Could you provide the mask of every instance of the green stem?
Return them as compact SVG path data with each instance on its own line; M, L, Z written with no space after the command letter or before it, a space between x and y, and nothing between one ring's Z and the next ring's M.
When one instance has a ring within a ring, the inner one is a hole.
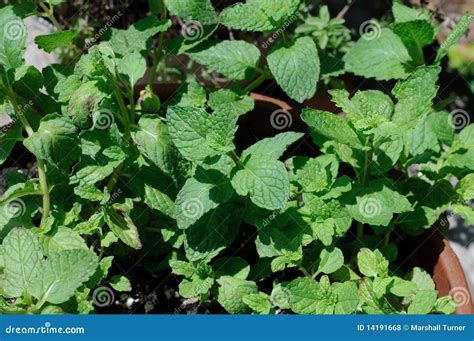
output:
M37 158L37 162L38 172L40 187L42 195L42 216L40 224L40 227L44 227L47 218L48 218L50 211L50 200L49 189L46 176L45 165L44 160ZM26 131L30 137L34 132L29 122L20 109L13 90L9 87L7 87L7 95L15 111Z
M363 185L364 187L368 184L370 176L370 168L373 156L373 138L371 135L368 139L366 146L370 147L369 148L369 149L365 154L364 168L363 171L362 178L358 177L359 179L359 184ZM364 225L362 222L358 222L357 229L357 238L361 238L364 234Z
M131 123L129 113L127 109L122 95L115 79L111 79L112 83L113 91L118 103L121 112L122 120L124 128L124 138L126 143L132 145L131 132ZM110 179L107 185L107 188L110 194L116 185L118 181L121 172L123 168L123 162L115 170ZM133 98L133 90L131 95ZM132 113L132 119L134 116Z
M163 48L164 42L165 32L160 32L158 40L158 45L153 54L153 60L152 65L148 79L148 83L151 89L156 78L158 66L161 59L163 55ZM167 16L167 12L163 0L159 0L160 19L165 20Z
M262 73L242 90L246 94L250 93L253 90L261 84L267 79L268 75L267 73Z
M38 3L41 8L43 9L44 13L51 21L55 27L58 32L62 32L62 30L61 26L57 20L54 15L54 7L51 5L47 6L41 1L38 2Z

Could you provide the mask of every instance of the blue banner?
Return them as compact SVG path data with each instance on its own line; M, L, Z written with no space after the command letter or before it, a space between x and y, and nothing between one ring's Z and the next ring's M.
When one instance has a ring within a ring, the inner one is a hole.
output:
M474 315L382 316L375 315L329 316L306 316L286 315L260 316L242 315L238 316L218 315L92 315L85 316L69 315L21 315L2 315L0 319L0 340L97 340L171 340L175 341L186 340L269 340L273 341L282 340L401 340L405 341L410 340L443 340L474 341Z

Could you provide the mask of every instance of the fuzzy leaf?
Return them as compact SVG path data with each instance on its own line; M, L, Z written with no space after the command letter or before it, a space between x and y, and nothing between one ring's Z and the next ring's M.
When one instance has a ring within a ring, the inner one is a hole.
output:
M214 9L210 0L165 0L164 2L166 7L171 13L180 17L185 20L191 20L198 21L205 25L214 24L216 23L216 13Z
M229 276L223 276L216 281L219 285L217 299L219 303L228 312L232 314L244 313L249 312L248 306L244 303L243 299L248 295L253 294L257 294L258 290L257 285L253 282L240 279Z

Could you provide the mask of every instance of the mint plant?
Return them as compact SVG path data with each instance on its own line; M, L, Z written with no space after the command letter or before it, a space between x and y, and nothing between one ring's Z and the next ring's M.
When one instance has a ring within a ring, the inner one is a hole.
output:
M457 306L451 297L439 297L430 275L418 266L407 270L396 260L401 236L415 236L432 227L448 208L472 223L474 212L467 202L473 199L473 133L471 124L457 134L449 113L435 102L440 60L465 31L471 18L467 14L441 47L434 63L426 66L420 49L434 39L435 28L428 14L394 3L395 25L383 29L378 41L358 41L344 57L347 72L379 79L400 79L390 94L372 89L351 94L345 89L330 90L331 98L344 115L304 108L300 114L321 156L295 155L295 149L306 137L304 132L287 131L261 139L246 148L240 148L235 138L242 115L254 115L255 102L249 93L270 78L292 99L300 103L316 95L318 80L336 75L319 57L321 46L308 36L293 36L280 33L299 9L300 0L271 1L249 0L216 12L209 0L178 1L164 0L149 9L152 14L123 29L110 28L74 65L54 64L40 71L24 63L26 28L22 19L38 9L16 4L0 9L0 112L9 115L10 121L0 134L0 164L6 163L15 147L35 158L36 170L30 179L16 170L6 174L6 189L0 198L0 311L4 313L91 313L102 304L97 295L102 287L130 292L135 280L113 262L145 267L151 272L163 272L180 278L177 290L182 298L198 300L201 304L220 307L227 312L269 314L284 310L299 313L452 313ZM207 89L190 77L168 101L154 87L168 55L182 55L231 80L227 87ZM47 52L72 44L76 34L58 25L52 4L41 4L40 11L57 24L57 32L36 39L36 44ZM219 25L237 31L261 33L263 38L280 31L272 49L265 51L247 40L214 40ZM179 16L182 36L167 35L173 27L169 15ZM412 164L420 168L415 177L407 171ZM197 36L189 36L190 24L197 29ZM459 181L454 188L448 180L455 175ZM368 67L368 61L377 62L375 67Z

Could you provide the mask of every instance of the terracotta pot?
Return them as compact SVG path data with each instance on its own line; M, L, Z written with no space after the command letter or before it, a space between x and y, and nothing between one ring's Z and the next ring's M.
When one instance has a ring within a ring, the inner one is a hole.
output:
M422 267L431 273L440 297L450 294L462 293L463 296L467 295L467 304L461 305L456 309L456 314L474 314L474 307L465 275L458 258L443 235L438 230L438 226L435 226L419 239L415 239L410 249L420 248L416 251L413 263ZM236 139L239 149L244 149L262 138L272 136L284 130L307 132L307 128L299 116L299 110L295 110L292 106L285 102L271 97L251 92L251 96L255 101L255 108L252 113L242 116L239 122L240 128L237 133ZM290 154L315 155L319 154L312 144L311 140L307 135L303 142L291 151ZM155 90L160 96L163 102L167 101L178 91L178 86L173 84L165 84L163 85L156 85ZM282 123L290 122L279 127L275 122L276 117L275 113L281 113ZM317 104L326 103L327 98ZM282 121L286 117L289 121Z

